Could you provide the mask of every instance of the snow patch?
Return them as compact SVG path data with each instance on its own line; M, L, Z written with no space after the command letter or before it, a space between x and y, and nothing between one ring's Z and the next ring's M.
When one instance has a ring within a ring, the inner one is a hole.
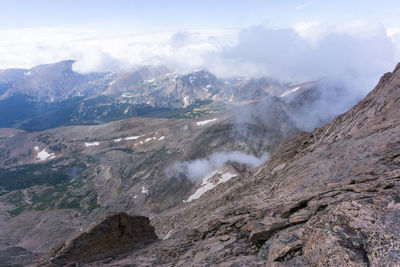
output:
M95 146L99 146L100 143L96 141L97 142L87 143L85 141L84 145L87 147Z
M31 74L32 76L31 71L24 72L24 75L27 76L31 76Z
M198 127L199 126L204 125L209 123L212 122L216 121L217 119L218 118L214 118L209 120L200 121L196 123Z
M55 158L55 154L53 153L49 153L45 150L47 149L45 147L42 151L37 154L37 159L38 157L40 161L44 161L46 160Z
M189 99L188 95L187 97L186 95L183 100L184 104L184 106L188 106L190 104Z
M165 240L169 239L173 232L173 230L170 230L163 238L163 240Z
M149 190L144 187L146 186L142 186L142 188L141 193L146 194L148 194L149 191L147 191Z
M160 141L165 139L165 136L161 136L161 138L160 136L158 140L160 140Z
M228 181L232 178L236 176L235 174L232 174L228 172L221 175L220 179L215 183L211 183L213 182L209 181L213 176L217 174L221 174L221 171L214 171L204 177L200 188L198 188L194 194L190 196L187 200L183 200L184 203L187 203L197 199L201 197L203 194L217 186L217 185Z
M236 176L237 175L227 172L229 173L225 173L221 175L221 179L218 182L218 184L223 183L228 181L232 178Z
M39 151L39 147L37 145L36 147L35 145L34 150L38 152Z
M126 137L125 140L135 140L143 136L143 135L139 136L136 136Z
M162 77L166 77L171 76L176 74L176 72L173 72L169 73L162 75Z
M151 138L146 138L144 142L146 143L152 140L155 140L157 138L155 137L149 137Z
M295 92L299 90L300 89L302 88L299 86L296 87L280 95L280 97L285 97L285 96Z
M132 98L133 96L133 94L128 92L127 93L123 93L121 96L121 97L126 98Z
M114 142L118 142L117 143L123 140L121 139L123 138L117 138L119 139L114 139Z
M249 76L244 76L242 77L238 77L237 80L240 81L245 81L250 80Z

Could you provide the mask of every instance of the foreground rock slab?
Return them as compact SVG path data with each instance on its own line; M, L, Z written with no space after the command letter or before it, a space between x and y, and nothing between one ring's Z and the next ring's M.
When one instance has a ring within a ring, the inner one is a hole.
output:
M124 213L113 213L97 221L85 230L61 246L52 250L37 266L63 266L67 265L74 266L103 259L124 252L142 248L151 243L157 240L157 236L154 231L154 228L150 225L150 221L147 217L141 216L131 216Z

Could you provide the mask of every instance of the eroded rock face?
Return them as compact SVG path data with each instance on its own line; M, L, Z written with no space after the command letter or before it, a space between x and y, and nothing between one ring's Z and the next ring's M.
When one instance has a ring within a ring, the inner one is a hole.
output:
M130 216L125 213L114 213L96 222L90 227L82 232L78 235L70 240L60 247L56 248L51 252L45 258L38 266L60 266L87 263L106 258L127 251L142 248L158 239L147 217L139 216Z

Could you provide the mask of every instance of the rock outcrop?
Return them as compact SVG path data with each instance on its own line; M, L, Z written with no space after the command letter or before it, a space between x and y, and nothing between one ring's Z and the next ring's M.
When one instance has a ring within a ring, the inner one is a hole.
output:
M70 265L72 266L95 261L116 255L124 252L142 248L151 243L157 241L157 236L147 217L139 216L130 216L125 213L114 213L96 222L78 235L52 251L37 265L40 266L61 266Z
M383 76L375 89L360 103L325 126L308 133L300 133L291 137L277 150L269 161L255 170L236 177L207 192L200 199L171 209L152 219L158 234L166 239L112 261L101 261L93 264L118 266L133 264L137 266L159 265L174 266L208 266L212 265L231 266L400 266L400 138L400 64L394 71Z

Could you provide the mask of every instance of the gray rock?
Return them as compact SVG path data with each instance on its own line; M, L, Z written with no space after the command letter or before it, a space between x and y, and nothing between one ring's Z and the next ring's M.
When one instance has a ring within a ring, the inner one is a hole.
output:
M116 213L107 216L99 221L95 222L92 226L80 233L60 247L56 248L39 263L38 266L61 266L73 263L79 264L91 262L113 256L123 252L129 251L141 248L157 240L158 239L147 217L139 216L130 216L125 213Z

